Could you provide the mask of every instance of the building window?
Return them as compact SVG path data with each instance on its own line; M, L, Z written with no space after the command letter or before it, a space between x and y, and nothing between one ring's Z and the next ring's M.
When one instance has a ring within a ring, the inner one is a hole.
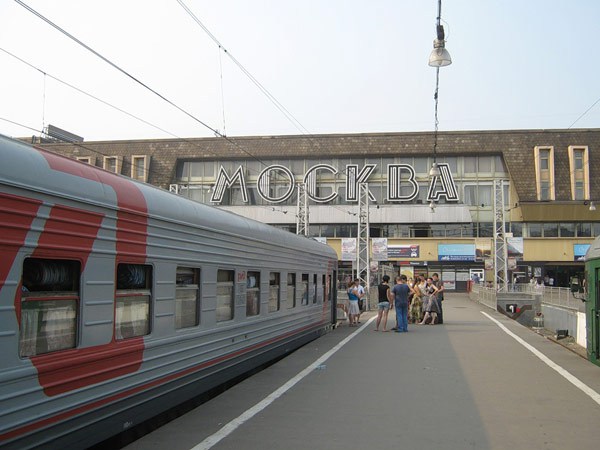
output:
M76 261L28 258L24 261L21 288L21 318L19 342L19 352L21 357L28 357L76 347L78 305L79 297L80 263Z
M534 149L534 155L536 175L536 181L537 199L541 201L555 200L555 191L554 187L555 183L554 176L554 147L540 147L536 146Z
M234 270L218 270L217 277L217 302L216 321L219 322L232 320L234 316L233 314L234 308Z
M177 267L176 278L175 327L177 329L192 327L199 324L200 279L200 269L185 267Z
M570 169L570 177L572 197L573 200L583 200L590 199L589 170L588 147L584 147L568 146Z
M114 173L121 173L121 158L116 156L104 156L103 161L103 169Z
M248 271L247 276L246 304L246 316L254 316L260 314L260 272L256 271Z
M92 157L90 156L79 156L81 157L76 157L77 160L84 163L92 165L96 164L95 163L95 161L92 161Z
M575 223L561 223L559 226L559 231L560 237L575 237L576 233L576 228Z
M275 272L271 272L269 276L269 312L277 312L280 308L280 273Z
M148 164L149 158L145 155L134 155L132 157L131 174L131 178L145 183L148 179Z
M592 224L590 223L577 223L576 225L576 229L577 237L592 237Z
M148 265L132 264L119 264L117 268L117 280L115 326L115 333L116 339L125 339L133 337L146 335L150 333L150 309L152 278L152 267Z
M558 237L559 235L559 230L558 223L543 223L543 237Z

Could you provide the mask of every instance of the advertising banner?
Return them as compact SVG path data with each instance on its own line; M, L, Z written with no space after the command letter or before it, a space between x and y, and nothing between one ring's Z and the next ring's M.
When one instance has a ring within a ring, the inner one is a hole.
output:
M523 258L523 252L524 246L522 237L507 237L506 240L507 256L522 260Z
M577 261L584 261L585 255L590 247L590 244L574 244L574 260Z
M388 261L388 238L372 238L372 256L374 261Z
M357 243L356 238L342 238L342 261L356 261L357 253Z
M438 244L438 261L475 261L475 255L476 253L475 244Z
M388 258L391 259L419 258L419 245L388 245Z

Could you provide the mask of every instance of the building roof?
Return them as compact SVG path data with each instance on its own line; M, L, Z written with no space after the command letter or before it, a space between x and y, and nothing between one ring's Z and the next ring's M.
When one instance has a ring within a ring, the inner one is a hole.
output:
M148 155L152 157L151 175L148 181L153 184L166 187L173 181L178 160L227 159L252 159L312 158L316 159L382 156L433 156L434 132L407 132L399 133L301 135L198 138L84 142L79 144L44 144L45 148L70 156L94 156L95 151L101 155L122 156L124 160L124 168L133 155ZM589 154L590 180L590 199L600 200L600 182L595 174L600 174L600 129L561 129L555 130L516 130L450 131L438 132L437 156L502 155L520 202L537 202L534 150L536 146L554 146L555 189L556 201L571 202L570 166L568 152L569 146L587 146Z

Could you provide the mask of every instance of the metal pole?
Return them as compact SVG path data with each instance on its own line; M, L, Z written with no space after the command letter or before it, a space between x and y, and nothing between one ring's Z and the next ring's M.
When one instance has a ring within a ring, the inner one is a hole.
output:
M358 225L357 267L357 277L365 284L366 298L366 309L370 310L370 279L369 272L370 268L369 227L369 192L367 183L359 183L359 202Z

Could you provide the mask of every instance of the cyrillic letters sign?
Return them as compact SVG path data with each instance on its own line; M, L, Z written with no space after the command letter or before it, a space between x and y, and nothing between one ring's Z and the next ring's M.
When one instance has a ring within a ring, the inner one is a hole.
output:
M288 167L280 165L272 165L265 168L259 175L257 181L257 191L264 200L271 203L280 203L286 201L293 195L295 187L295 177ZM416 180L416 174L413 167L407 164L387 164L387 202L410 202L419 195L419 186ZM449 201L459 201L458 191L448 164L439 162L440 176L434 177L430 180L427 197L427 201L439 201L442 197ZM243 169L240 165L231 176L221 165L211 197L211 202L219 204L223 201L225 191L238 183L241 191L243 203L248 203L248 194ZM328 203L337 198L339 194L335 191L326 196L319 195L319 173L327 173L335 177L338 172L336 168L327 164L318 164L308 169L303 178L308 196L312 201L319 203ZM345 167L346 177L346 186L345 193L347 202L358 202L358 183L366 183L378 166L374 164L367 164L359 170L359 166L355 164L350 164ZM375 196L369 190L369 197L371 201L376 202Z

